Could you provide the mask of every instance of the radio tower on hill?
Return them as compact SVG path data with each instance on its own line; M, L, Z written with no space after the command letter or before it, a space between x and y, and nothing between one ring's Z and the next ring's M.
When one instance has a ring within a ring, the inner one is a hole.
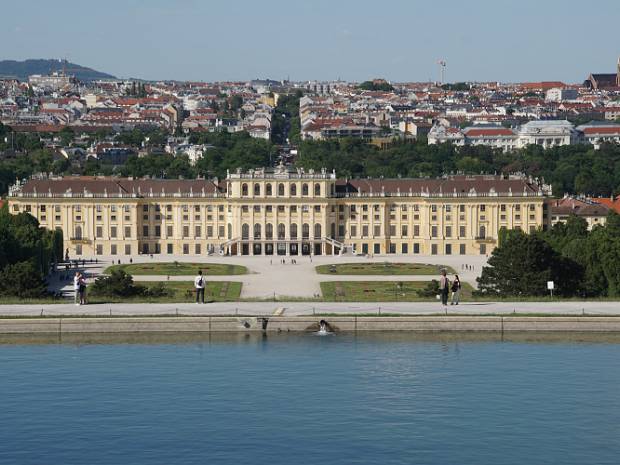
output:
M438 64L439 68L439 72L440 80L439 82L441 86L442 85L444 84L444 78L446 65L446 61L442 59L443 60L438 60L437 64Z

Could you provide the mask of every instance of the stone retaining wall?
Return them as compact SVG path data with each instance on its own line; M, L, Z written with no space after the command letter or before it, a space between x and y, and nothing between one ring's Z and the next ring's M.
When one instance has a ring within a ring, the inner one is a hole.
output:
M509 332L620 332L620 317L549 317L457 316L439 317L435 316L401 317L366 317L344 316L326 317L310 316L288 317L284 316L255 317L142 317L92 318L26 318L0 319L0 334L58 334L81 333L153 333L168 332L172 333L195 332L263 332L266 321L266 332L309 332L318 330L319 320L324 319L335 332L374 331L408 331L431 332L454 331Z

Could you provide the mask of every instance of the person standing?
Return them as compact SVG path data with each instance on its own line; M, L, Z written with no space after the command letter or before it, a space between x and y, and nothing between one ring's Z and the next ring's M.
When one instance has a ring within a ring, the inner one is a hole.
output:
M447 304L450 287L450 282L447 276L446 269L442 270L441 269L440 288L441 302L444 307L447 307Z
M86 276L82 274L80 274L79 287L80 305L86 305L86 289L87 285L86 280Z
M73 282L74 292L74 301L75 305L80 305L80 276L81 276L79 272L76 272L74 276Z
M459 276L456 274L452 284L452 298L451 305L457 305L459 304L461 289L461 284Z
M194 283L196 291L196 304L200 303L199 302L204 304L204 300L205 282L202 272L203 271L199 269L198 274L195 278Z

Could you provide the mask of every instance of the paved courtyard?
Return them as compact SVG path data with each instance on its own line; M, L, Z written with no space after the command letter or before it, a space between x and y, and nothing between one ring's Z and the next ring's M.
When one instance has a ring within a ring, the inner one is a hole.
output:
M369 258L350 256L300 256L296 257L266 256L239 256L227 257L219 256L167 255L163 256L153 255L132 257L133 263L156 262L186 262L236 264L246 266L250 273L245 275L219 276L207 276L207 280L218 281L237 281L243 283L241 297L262 299L269 298L310 298L321 294L320 282L325 281L428 281L439 276L423 275L342 275L316 274L315 267L319 265L346 263L382 263L387 261L402 263L423 263L450 266L459 274L461 280L475 286L482 267L486 262L486 257L481 255L467 256L456 255L448 256L400 256L392 255ZM123 256L99 257L97 264L87 262L83 269L95 277L113 262L129 263L129 257ZM72 281L61 281L56 277L50 281L50 287L54 290L71 290ZM168 280L166 276L157 275L153 276L135 275L134 281L155 281ZM195 276L169 276L170 281L192 281ZM461 269L464 264L474 266L472 271ZM290 262L293 257L298 262L294 265ZM284 264L279 263L282 258L287 262Z

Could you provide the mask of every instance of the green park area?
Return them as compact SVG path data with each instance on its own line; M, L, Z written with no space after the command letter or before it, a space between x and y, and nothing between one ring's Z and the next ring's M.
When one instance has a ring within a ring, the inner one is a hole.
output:
M438 285L437 281L341 281L320 282L324 301L367 302L423 301L437 301ZM473 288L467 283L462 283L461 300L471 300Z
M438 275L440 270L444 269L449 273L454 273L453 269L447 266L439 265L415 263L401 263L384 262L380 263L349 263L326 265L321 265L316 267L316 273L321 274L352 275Z
M131 275L156 275L179 276L193 276L197 274L198 270L202 270L206 276L235 275L247 274L248 270L245 266L229 264L197 263L174 262L152 263L148 262L143 263L112 265L105 270L105 274L109 274L116 270L122 270Z
M120 296L113 293L99 293L94 289L88 296L88 302L92 304L101 303L114 303L118 302L129 303L178 303L191 302L195 301L195 290L192 282L160 282L143 281L136 285L137 290L133 292L129 292L130 295ZM242 286L240 282L219 281L217 282L207 282L205 290L205 302L216 302L235 301L239 300Z

